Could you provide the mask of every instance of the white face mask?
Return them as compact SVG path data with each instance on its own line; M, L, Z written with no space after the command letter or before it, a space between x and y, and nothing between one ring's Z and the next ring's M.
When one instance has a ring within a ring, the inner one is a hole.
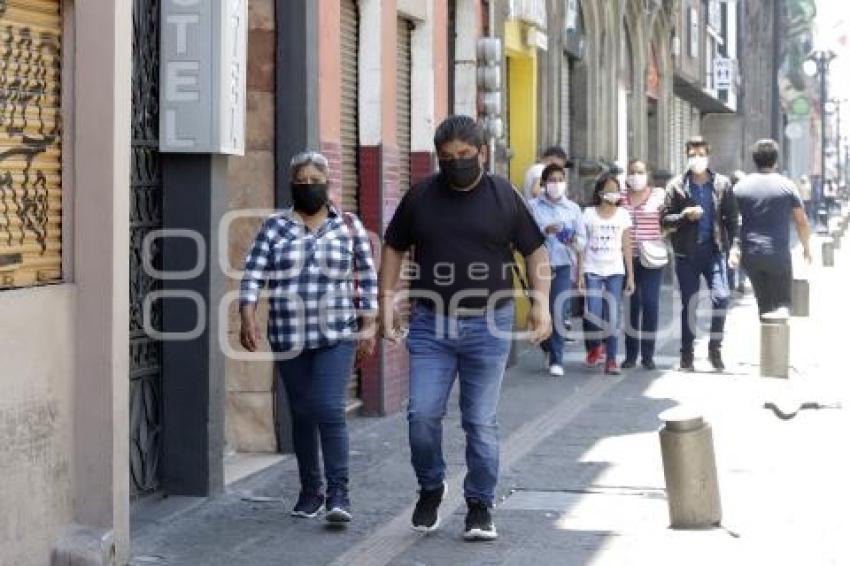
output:
M701 174L705 172L708 168L709 160L707 156L695 156L688 159L688 166L691 172L697 174Z
M643 174L633 174L628 176L626 182L629 189L634 191L638 191L643 190L647 185L648 181L648 177L645 173Z
M546 193L549 198L553 200L560 200L566 193L567 184L564 180L559 182L548 182L546 185Z
M605 201L613 205L615 205L619 202L621 197L619 193L603 193L602 197L604 201Z

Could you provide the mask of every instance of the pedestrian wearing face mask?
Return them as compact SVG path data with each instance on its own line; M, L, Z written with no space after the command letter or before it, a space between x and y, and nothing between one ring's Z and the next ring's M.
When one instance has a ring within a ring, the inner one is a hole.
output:
M739 214L730 179L709 169L710 147L703 137L696 136L687 141L685 150L688 158L688 171L671 181L666 188L662 219L662 227L672 231L671 240L676 258L675 268L682 299L681 330L682 337L680 367L682 371L694 371L694 350L697 301L701 280L705 280L709 291L712 305L711 334L709 344L709 361L716 372L725 370L721 352L726 313L730 296L727 266L727 251L734 249L733 255L737 256L739 247ZM738 257L730 257L731 264L737 265Z
M632 253L635 277L635 292L629 299L629 324L626 331L626 357L622 364L623 369L635 368L640 353L642 368L649 370L654 369L655 337L658 327L659 301L662 273L669 260L666 246L661 231L661 211L663 207L665 194L664 189L649 185L646 164L640 160L634 160L629 163L626 181L627 193L623 201L624 208L632 217Z
M270 217L262 226L247 257L240 295L241 330L240 339L244 348L253 352L260 348L262 338L255 314L261 291L267 284L270 303L268 341L276 357L277 386L282 383L291 408L293 441L300 477L300 494L291 515L303 518L314 518L325 506L327 522L346 523L351 520L349 493L349 440L345 415L348 386L355 358L369 356L376 345L377 281L368 234L358 218L333 206L328 196L328 161L320 153L306 152L293 157L290 168L293 209ZM320 446L324 465L324 485L319 456Z
M590 349L587 355L587 365L592 368L605 359L605 374L620 374L620 369L617 362L619 323L619 314L622 306L623 292L630 296L634 291L635 285L633 266L631 235L632 219L628 212L618 204L622 197L619 181L614 174L603 174L596 182L593 194L593 205L585 209L584 218L587 241L584 253L580 255L578 289L587 294L586 303L588 312L595 320L587 320L590 331L597 335L604 335L604 339L590 338ZM596 320L603 322L603 326L597 325Z
M394 298L405 254L412 248L414 266L409 288L416 298L407 338L410 363L408 418L411 460L419 485L419 497L410 521L415 531L430 532L439 527L439 507L446 493L446 465L442 449L442 423L454 381L459 380L461 424L466 434L466 477L462 490L468 506L463 537L467 540L491 540L498 537L491 514L499 472L499 443L497 410L501 385L509 355L514 318L512 263L515 251L525 257L529 279L537 298L533 300L528 322L532 343L540 344L552 331L548 303L551 269L542 234L521 195L505 179L485 173L487 146L482 128L470 116L452 116L441 122L433 138L441 172L425 179L405 193L387 229L380 273L381 326L383 335L390 341L400 340Z
M550 164L544 168L541 177L541 195L530 201L530 206L535 219L546 236L546 246L552 266L553 278L551 286L549 306L553 324L553 331L544 348L548 352L550 376L559 377L564 375L563 360L563 352L567 329L564 323L571 308L571 295L572 286L571 271L576 268L573 258L584 249L586 237L582 212L579 206L567 197L566 169L557 164Z

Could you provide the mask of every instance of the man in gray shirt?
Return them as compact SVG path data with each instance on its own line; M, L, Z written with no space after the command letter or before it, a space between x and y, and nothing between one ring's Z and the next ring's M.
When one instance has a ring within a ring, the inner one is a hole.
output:
M731 253L730 264L735 267L739 258L752 283L759 309L760 315L791 305L792 268L790 240L790 222L793 221L803 248L805 260L810 263L811 259L809 244L810 230L801 198L797 188L791 180L777 173L779 146L773 139L762 139L753 146L752 154L758 172L748 176L735 185L734 190L742 220L740 253Z

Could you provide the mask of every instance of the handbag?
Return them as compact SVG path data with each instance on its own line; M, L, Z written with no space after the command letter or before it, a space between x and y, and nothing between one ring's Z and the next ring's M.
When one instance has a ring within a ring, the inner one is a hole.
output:
M667 265L669 261L668 248L663 240L648 240L639 242L639 259L642 266L648 269L658 269Z

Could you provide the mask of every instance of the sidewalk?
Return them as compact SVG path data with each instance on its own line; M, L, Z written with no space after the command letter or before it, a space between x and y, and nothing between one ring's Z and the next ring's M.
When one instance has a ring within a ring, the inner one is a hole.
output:
M758 378L759 330L753 296L745 296L729 315L724 355L730 370L724 375L707 373L681 374L672 369L678 360L678 299L671 288L664 289L662 319L676 329L660 347L658 372L630 371L615 379L581 367L580 343L570 344L566 378L554 379L544 372L542 355L535 351L524 353L505 378L500 415L502 430L502 472L495 520L501 537L494 543L464 544L461 537L465 509L461 496L464 444L455 398L444 428L444 447L449 468L450 493L442 508L444 520L439 532L423 537L407 527L417 486L409 462L404 414L381 419L352 419L352 498L355 521L345 530L330 530L320 521L297 520L288 516L298 488L295 460L289 456L273 467L232 485L224 496L199 503L188 510L136 526L131 564L221 565L340 564L458 565L463 564L792 564L797 565L850 564L850 521L846 514L850 468L842 456L848 443L841 433L850 429L847 409L801 411L796 418L784 422L762 407L765 401L793 394L804 400L850 403L843 356L848 335L842 324L850 315L845 283L850 275L850 242L836 253L836 267L812 269L812 317L792 320L792 380ZM659 413L682 402L698 409L713 426L725 528L696 533L669 530L658 437ZM705 339L697 348L697 365L705 364Z

